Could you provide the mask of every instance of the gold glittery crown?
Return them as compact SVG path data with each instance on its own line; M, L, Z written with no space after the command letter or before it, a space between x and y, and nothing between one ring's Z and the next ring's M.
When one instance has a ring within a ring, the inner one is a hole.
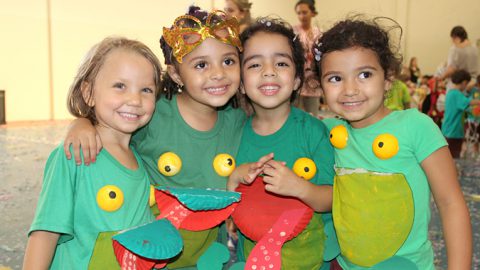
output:
M239 38L239 25L236 19L219 10L216 10L208 14L205 24L202 24L201 20L191 15L183 15L176 18L171 28L163 28L163 36L166 42L172 49L173 55L180 64L182 62L183 57L189 53L199 45L207 38L214 38L222 42L237 47L241 52L242 50L241 42Z

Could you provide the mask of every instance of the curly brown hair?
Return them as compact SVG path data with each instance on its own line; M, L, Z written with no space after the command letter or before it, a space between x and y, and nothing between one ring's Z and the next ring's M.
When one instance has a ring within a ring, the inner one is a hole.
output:
M399 47L393 44L390 34L393 30L400 30L400 38L401 36L401 27L392 19L384 17L379 17L369 20L363 20L360 15L336 23L333 27L324 33L315 43L311 51L315 55L316 61L313 62L312 70L321 76L322 72L321 67L321 62L325 54L335 51L343 50L354 47L360 47L372 50L377 55L379 63L384 71L385 78L391 78L399 74L401 67L402 57L396 53ZM394 23L392 27L386 28L381 26L380 22L384 20Z

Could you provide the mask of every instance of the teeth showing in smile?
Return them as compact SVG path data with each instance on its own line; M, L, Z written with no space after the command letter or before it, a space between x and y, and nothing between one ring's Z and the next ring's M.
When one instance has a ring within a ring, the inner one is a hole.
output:
M362 102L360 101L356 101L358 102L342 102L343 105L348 106L356 106L362 104Z
M216 87L206 88L206 91L210 94L214 94L212 95L219 94L223 94L227 89L227 87L225 86L221 87Z
M278 92L279 91L279 87L277 86L263 86L259 88L261 89L260 90L266 95L272 95Z
M129 113L123 112L118 113L124 118L128 119L129 120L135 120L139 118L140 116L136 114Z

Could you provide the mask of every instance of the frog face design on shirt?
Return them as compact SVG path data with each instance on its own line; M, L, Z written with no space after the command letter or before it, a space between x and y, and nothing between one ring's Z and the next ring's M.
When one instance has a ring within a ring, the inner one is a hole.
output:
M317 171L316 165L315 165L314 161L310 159L305 157L300 157L302 158L297 159L294 164L292 168L292 169L295 173L297 175L308 181L312 179L315 175Z
M228 154L221 153L223 154L219 154L214 158L213 163L213 167L216 173L221 176L226 177L230 176L231 172L232 173L236 166L234 158Z
M103 187L97 192L97 198L96 196L97 204L100 209L101 209L108 212L113 212L119 209L123 205L124 197L123 192L121 189L114 185L107 185Z
M402 246L410 233L414 218L414 205L412 191L404 175L399 173L391 173L371 171L362 168L337 168L334 182L333 217L342 255L350 262L365 267L372 267L380 263L384 263L390 260L398 260L397 252ZM384 133L372 138L371 145L372 152L380 163L395 157L401 150L397 139L393 134ZM342 124L331 129L330 138L332 144L338 152L349 150L349 136L347 128Z
M168 152L161 154L158 160L158 169L163 175L167 176L173 176L177 174L181 171L182 167L182 159L176 154L172 152ZM213 170L220 176L224 177L228 177L232 173L236 166L235 159L230 155L226 153L220 153L214 157L212 164Z
M160 263L163 260L174 256L180 252L182 248L182 240L176 229L174 231L172 224L161 221L155 221L144 228L144 224L134 228L123 228L119 231L113 229L114 227L121 228L117 225L113 225L107 230L98 232L89 263L89 269L101 269L110 268L118 266L119 261L118 256L123 256L122 258L126 259L130 258L128 263L140 265ZM117 220L125 217L125 213L131 210L131 205L139 202L131 199L137 194L132 192L129 186L122 185L123 181L119 181L114 184L111 183L98 188L96 192L95 201L96 207L89 207L89 211L97 213L95 221L100 224L104 224L110 220ZM134 233L135 237L126 237L132 239L143 238L136 242L141 243L148 240L151 246L155 246L164 253L154 252L150 251L146 254L142 254L139 249L135 249L132 253L129 249L125 249L122 244L119 244L113 241L115 237L120 236L124 231L128 231L129 236ZM154 233L142 233L143 230L151 231ZM155 192L151 186L150 193Z
M172 152L166 152L159 157L158 162L158 169L163 175L168 176L172 176L177 174L181 170L182 166L182 161L179 156Z

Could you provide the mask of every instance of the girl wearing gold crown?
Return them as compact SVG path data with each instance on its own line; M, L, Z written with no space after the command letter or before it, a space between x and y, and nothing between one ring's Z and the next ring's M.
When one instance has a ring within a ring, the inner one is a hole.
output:
M242 129L246 116L241 110L232 108L231 102L240 85L240 67L239 52L242 48L238 35L238 22L221 11L205 12L196 7L190 7L189 12L177 18L171 27L164 28L160 42L167 66L167 72L164 76L164 92L156 103L156 110L150 123L133 136L132 141L142 158L149 174L152 184L174 187L214 188L225 189L228 176L236 165L233 158L237 153ZM70 158L69 145L73 145L75 159L81 164L79 152L81 144L85 163L94 162L97 151L101 146L101 142L95 139L96 134L90 122L85 119L76 119L65 140L66 155ZM169 269L194 266L199 258L217 238L220 230L216 228L199 232L181 231L184 242L184 249L181 255L168 265Z

